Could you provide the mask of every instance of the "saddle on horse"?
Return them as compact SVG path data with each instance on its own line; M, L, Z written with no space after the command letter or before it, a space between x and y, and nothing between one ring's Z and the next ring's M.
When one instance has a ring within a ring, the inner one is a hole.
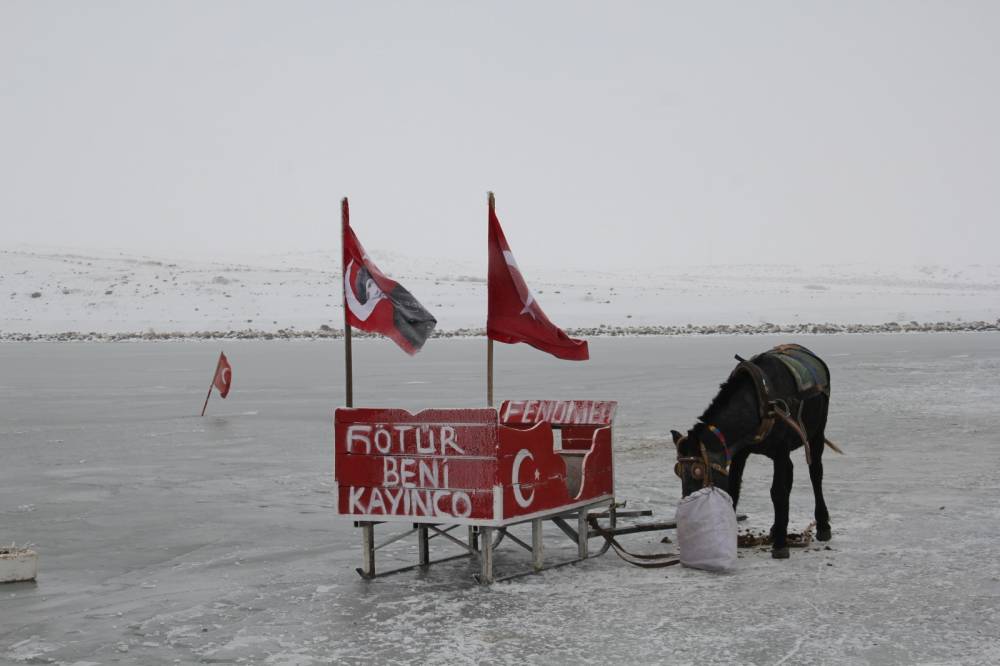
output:
M805 347L797 344L782 344L747 360L735 355L739 363L728 379L733 380L738 373L747 373L751 378L756 389L761 422L753 442L758 443L768 437L776 421L781 420L789 426L801 440L805 448L807 464L811 464L811 454L801 411L803 402L819 394L830 395L830 372L825 362ZM768 378L759 365L760 360L766 357L773 358L781 362L795 380L797 395L778 398L773 397Z

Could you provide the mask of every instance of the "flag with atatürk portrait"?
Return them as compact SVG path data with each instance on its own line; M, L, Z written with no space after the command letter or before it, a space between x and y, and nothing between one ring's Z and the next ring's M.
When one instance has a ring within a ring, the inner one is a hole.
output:
M390 338L406 352L412 355L419 351L436 326L436 320L415 298L410 292L380 271L367 254L347 222L347 199L343 203L344 208L343 259L344 272L343 276L344 302L347 323L357 329L378 333Z
M488 270L488 305L487 334L490 339L509 344L523 342L564 360L586 360L590 357L586 340L573 339L549 320L544 313L528 287L518 267L496 216L493 198L491 194L489 199Z

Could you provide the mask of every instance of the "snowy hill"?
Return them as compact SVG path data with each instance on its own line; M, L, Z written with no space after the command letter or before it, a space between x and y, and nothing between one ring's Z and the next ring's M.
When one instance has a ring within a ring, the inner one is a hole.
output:
M1000 315L1000 265L884 267L731 265L727 266L671 267L633 272L569 271L527 266L522 268L540 304L554 322L565 328L702 326L822 323L855 324L996 321ZM324 326L342 328L339 253L334 250L222 260L200 260L134 256L113 253L28 249L0 250L0 334L82 332L163 332L317 330ZM401 282L439 319L439 332L483 328L486 313L485 262L469 262L371 253L384 272Z

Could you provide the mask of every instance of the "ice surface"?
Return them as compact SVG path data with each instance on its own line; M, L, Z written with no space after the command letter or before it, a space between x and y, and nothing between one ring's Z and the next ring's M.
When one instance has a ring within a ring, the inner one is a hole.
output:
M368 663L993 664L1000 660L1000 563L994 555L1000 524L997 433L1000 428L1000 336L995 333L813 337L802 341L830 362L833 386L829 434L848 454L826 456L826 495L833 519L834 540L776 562L760 550L743 550L737 572L722 576L686 569L640 570L612 555L485 589L471 582L474 567L462 561L365 583L353 571L360 563L360 534L335 514L332 490L332 409L344 400L340 342L230 342L224 346L235 372L229 399L212 398L206 418L197 417L220 348L217 343L1 344L0 357L0 542L32 543L40 555L38 583L0 586L0 663L235 663L278 664ZM653 508L657 519L671 518L680 491L671 468L670 428L688 428L733 366L732 354L751 355L788 338L723 336L707 338L594 339L590 363L565 363L521 346L497 346L497 397L603 397L620 401L615 438L617 495L631 506ZM484 341L439 340L411 359L386 341L360 340L355 346L356 405L480 406L484 398ZM748 465L741 507L755 530L771 523L769 461L754 456ZM811 520L812 500L804 460L797 458L790 527L802 528ZM378 552L381 566L416 562L415 544L405 540ZM659 533L624 537L636 551L663 551ZM497 557L499 569L526 565L524 552L504 546ZM574 546L548 533L548 557L570 557ZM456 552L434 540L434 555Z

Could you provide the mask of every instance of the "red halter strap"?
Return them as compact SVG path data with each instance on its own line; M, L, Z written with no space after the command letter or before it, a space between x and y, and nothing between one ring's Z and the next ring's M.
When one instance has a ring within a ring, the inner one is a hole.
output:
M727 463L730 462L731 458L725 437L722 432L718 428L711 424L706 424L707 430L708 428L721 444L725 453Z

